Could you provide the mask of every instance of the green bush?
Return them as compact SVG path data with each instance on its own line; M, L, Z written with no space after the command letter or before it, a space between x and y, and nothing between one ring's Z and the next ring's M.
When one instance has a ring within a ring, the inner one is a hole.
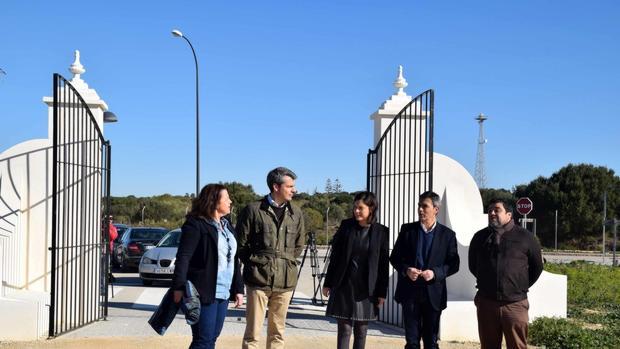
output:
M597 348L590 333L579 326L565 319L551 318L546 318L542 317L535 320L530 326L528 335L531 343L540 346L544 346L549 349L564 349Z
M566 264L554 264L546 263L545 270L554 273L567 275L568 281L568 300L569 312L576 310L573 308L592 307L601 307L607 304L620 304L620 268L593 264L582 261L577 261Z
M590 264L586 262L581 261L567 264L546 264L545 269L550 272L567 275L568 281L568 319L548 318L538 318L531 324L529 332L529 339L532 344L549 348L620 348L620 268Z

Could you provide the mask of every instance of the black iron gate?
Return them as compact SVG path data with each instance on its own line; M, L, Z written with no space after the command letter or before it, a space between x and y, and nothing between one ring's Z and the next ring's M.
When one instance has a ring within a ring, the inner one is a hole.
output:
M375 149L369 150L367 157L367 189L375 194L379 200L378 221L391 228L390 247L395 243L401 224L417 221L417 197L426 190L432 190L434 91L428 90L415 98L401 110L388 126L377 143ZM380 314L380 319L391 324L402 325L400 308L391 298L394 292L397 280L394 273L389 286L388 298Z
M53 337L107 316L108 250L108 224L110 181L110 143L105 140L96 120L85 101L69 81L58 74L54 74L53 83L53 129L52 200L51 295L49 321L49 336Z

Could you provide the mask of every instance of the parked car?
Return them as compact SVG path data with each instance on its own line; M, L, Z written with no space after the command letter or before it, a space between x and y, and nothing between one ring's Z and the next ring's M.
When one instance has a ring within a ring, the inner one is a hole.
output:
M139 271L141 280L144 285L151 285L155 281L173 280L172 279L175 267L176 255L180 241L181 233L181 229L174 229L166 234L157 245L156 247L145 252L139 264Z
M168 231L167 229L158 227L130 227L124 232L119 245L116 251L121 269L126 270L130 268L137 268L141 258L144 253L156 245Z
M120 244L121 239L124 233L129 227L128 225L117 223L113 223L117 230L118 235L117 237L113 242L113 246L111 256L111 264L116 267L120 266L120 256L115 252L117 251Z

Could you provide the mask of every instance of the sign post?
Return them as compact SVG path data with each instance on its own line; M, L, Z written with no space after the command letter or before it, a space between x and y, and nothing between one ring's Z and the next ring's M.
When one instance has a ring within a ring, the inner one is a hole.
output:
M516 209L518 213L523 214L524 218L522 221L522 226L525 230L527 222L527 216L533 209L533 204L532 200L528 197L522 197L517 200L516 205Z

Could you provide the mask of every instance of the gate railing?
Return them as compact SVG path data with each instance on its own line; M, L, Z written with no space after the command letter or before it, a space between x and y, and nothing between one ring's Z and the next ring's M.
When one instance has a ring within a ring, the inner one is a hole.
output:
M53 155L52 166L51 261L51 296L49 320L49 336L53 337L100 319L107 315L108 233L108 224L107 219L109 211L110 175L110 143L105 140L96 120L82 97L69 81L58 74L54 74L53 89Z
M375 194L379 202L378 221L390 228L390 247L394 244L402 224L417 220L417 197L426 190L432 190L433 147L434 90L428 90L415 98L400 111L387 128L377 143L375 149L369 150L367 157L367 189ZM389 286L388 298L380 313L380 320L393 324L402 325L400 307L391 299L396 286L396 274L392 276Z

